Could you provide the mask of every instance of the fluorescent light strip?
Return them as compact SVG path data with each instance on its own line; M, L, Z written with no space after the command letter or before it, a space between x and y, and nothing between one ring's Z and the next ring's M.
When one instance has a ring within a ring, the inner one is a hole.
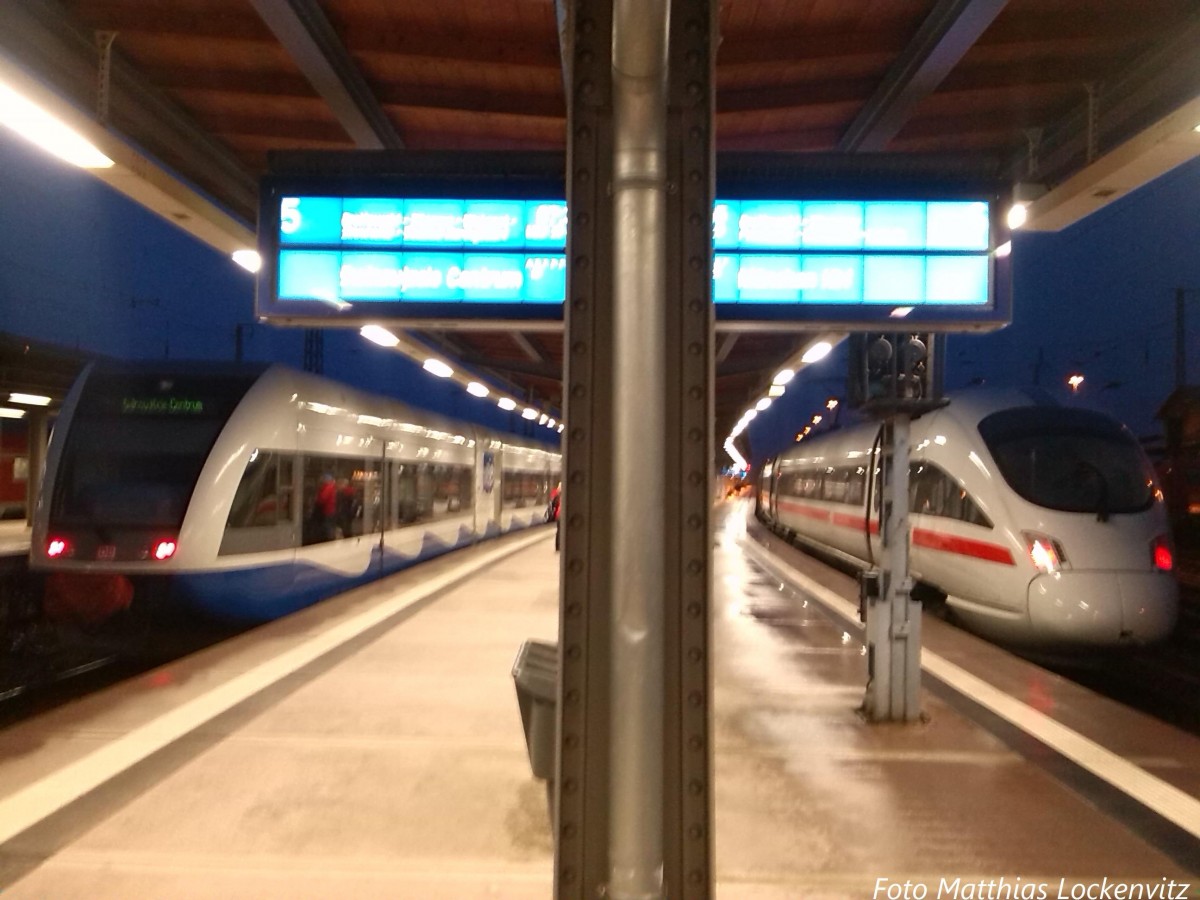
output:
M0 82L0 122L25 138L58 158L83 168L107 168L114 165L113 161L82 135L42 108L4 84Z

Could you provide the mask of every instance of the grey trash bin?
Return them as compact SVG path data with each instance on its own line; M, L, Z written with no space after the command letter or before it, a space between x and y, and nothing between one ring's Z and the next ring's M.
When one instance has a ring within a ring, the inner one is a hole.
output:
M534 777L552 782L555 774L555 722L558 669L558 648L556 643L527 640L521 645L512 669L529 758Z

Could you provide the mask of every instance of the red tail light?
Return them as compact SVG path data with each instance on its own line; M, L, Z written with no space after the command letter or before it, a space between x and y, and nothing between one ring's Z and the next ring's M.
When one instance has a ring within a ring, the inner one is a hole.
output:
M1173 555L1168 538L1164 535L1160 535L1154 539L1151 546L1152 560L1154 567L1158 570L1165 572L1173 571Z
M177 548L176 542L172 540L163 540L155 543L152 553L155 560L166 560L173 556Z
M56 537L48 539L46 547L46 555L50 558L59 558L69 555L70 545L65 539Z

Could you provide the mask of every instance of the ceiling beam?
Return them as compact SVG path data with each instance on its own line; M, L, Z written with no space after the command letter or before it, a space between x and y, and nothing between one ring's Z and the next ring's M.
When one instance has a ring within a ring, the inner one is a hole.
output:
M512 331L510 336L514 343L534 362L543 364L547 362L545 357L532 343L525 335L516 331Z
M403 149L403 142L316 0L251 0L254 8L313 86L329 105L349 136L360 149Z
M875 152L884 150L889 142L902 128L918 104L935 89L974 44L1005 6L1008 0L939 0L916 34L891 67L877 90L848 128L837 147L842 152Z

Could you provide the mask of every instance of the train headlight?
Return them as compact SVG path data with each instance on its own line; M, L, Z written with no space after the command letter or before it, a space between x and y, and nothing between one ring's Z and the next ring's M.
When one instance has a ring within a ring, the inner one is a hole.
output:
M166 560L173 556L177 548L176 541L167 539L159 541L154 545L152 552L153 558L157 560Z
M1051 574L1069 566L1066 556L1060 543L1052 537L1043 534L1032 532L1022 532L1025 540L1029 557L1034 566L1040 571L1046 574Z
M1173 570L1173 555L1169 539L1166 535L1158 535L1151 543L1151 557L1154 568L1160 571L1169 572Z

